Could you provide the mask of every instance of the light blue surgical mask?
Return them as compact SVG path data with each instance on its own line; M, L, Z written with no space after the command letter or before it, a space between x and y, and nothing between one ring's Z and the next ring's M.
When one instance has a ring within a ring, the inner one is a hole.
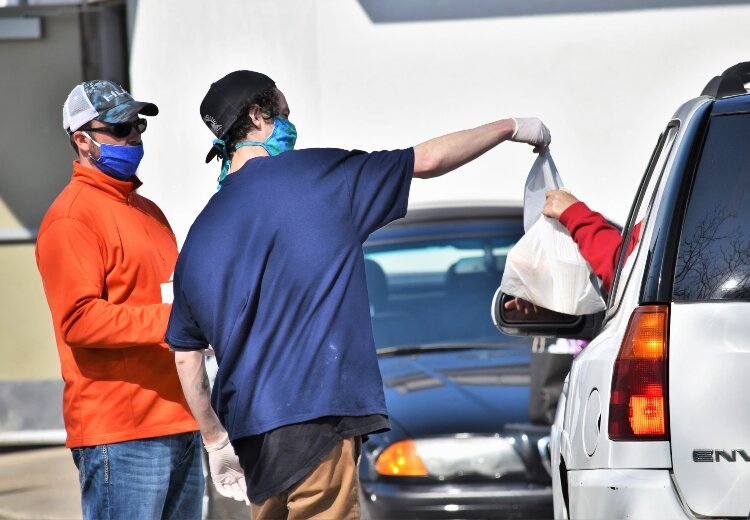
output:
M95 159L91 153L89 157L101 171L118 180L126 181L134 176L141 161L144 155L143 144L133 145L123 145L101 144L96 141L87 133L83 132L100 150L99 158Z
M276 156L287 151L293 150L296 143L297 134L296 127L288 119L278 116L274 116L274 127L269 137L262 142L254 141L244 141L237 143L234 147L235 151L244 146L262 146L270 156ZM225 152L222 164L221 173L218 180L220 190L221 184L228 174L231 160ZM220 146L225 146L224 141L215 138L214 143Z

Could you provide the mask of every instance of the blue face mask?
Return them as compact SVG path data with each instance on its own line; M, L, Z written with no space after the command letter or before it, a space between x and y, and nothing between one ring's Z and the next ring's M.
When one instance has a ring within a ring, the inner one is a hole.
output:
M267 139L262 142L254 141L243 141L238 143L234 146L235 150L245 146L262 146L270 156L275 156L287 151L293 150L296 143L297 134L296 127L287 119L275 115L274 120L274 127L272 132ZM218 179L220 189L223 181L229 173L230 161L225 152L222 164L221 174ZM213 143L223 147L225 145L224 141L217 139Z
M125 182L134 176L144 153L143 144L128 146L105 144L100 144L92 138L85 132L83 132L100 150L100 154L99 159L94 159L90 153L89 157L101 171L114 178Z

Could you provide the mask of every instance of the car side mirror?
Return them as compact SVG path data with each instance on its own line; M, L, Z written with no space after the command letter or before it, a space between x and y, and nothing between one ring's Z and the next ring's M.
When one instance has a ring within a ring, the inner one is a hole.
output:
M589 315L577 316L559 313L545 308L537 307L536 311L524 312L514 309L506 309L505 304L514 297L504 293L498 288L493 299L491 311L493 322L500 331L506 334L516 336L542 336L559 338L582 339L588 340L592 339L600 332L604 316L604 311Z

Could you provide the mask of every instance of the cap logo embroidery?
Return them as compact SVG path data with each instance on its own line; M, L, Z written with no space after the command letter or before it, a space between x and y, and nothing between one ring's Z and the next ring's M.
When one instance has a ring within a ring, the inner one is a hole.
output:
M218 123L215 118L209 115L207 115L203 117L205 123L210 126L213 133L218 135L218 134L221 130L223 125L219 124Z
M113 98L116 98L122 95L124 95L127 93L123 90L113 90L108 94L106 93L102 93L102 97L107 101L109 101Z

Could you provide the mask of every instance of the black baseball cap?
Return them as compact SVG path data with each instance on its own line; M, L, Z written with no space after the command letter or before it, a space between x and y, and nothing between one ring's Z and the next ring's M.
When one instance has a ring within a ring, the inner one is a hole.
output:
M249 101L271 87L275 87L275 82L265 74L247 70L238 70L227 75L212 84L202 101L200 107L201 118L206 125L218 139L222 139L240 116L240 112ZM220 153L219 149L214 145L206 156L206 164Z

